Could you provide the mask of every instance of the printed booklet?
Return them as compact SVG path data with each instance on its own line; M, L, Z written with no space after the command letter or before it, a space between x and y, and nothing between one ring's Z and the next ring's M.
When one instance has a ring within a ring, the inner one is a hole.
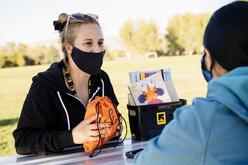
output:
M130 92L128 95L128 104L131 105L140 105L157 104L162 103L179 101L173 82L171 76L171 71L170 67L165 69L158 70L144 71L138 71L130 72L129 75L130 80L130 84L128 87Z
M157 73L137 82L133 83L128 86L130 93L134 101L135 105L141 105L158 104L162 103L171 102L171 99L164 82L162 77L160 73Z

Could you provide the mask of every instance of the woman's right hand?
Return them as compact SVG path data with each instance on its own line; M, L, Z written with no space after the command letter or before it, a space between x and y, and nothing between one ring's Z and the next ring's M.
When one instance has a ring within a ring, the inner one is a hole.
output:
M109 131L110 125L111 127L110 123L98 123L99 131L97 128L97 124L96 123L92 124L91 123L97 119L97 115L94 115L90 117L89 118L84 120L77 125L77 126L73 128L72 133L73 140L74 144L82 144L86 142L94 141L98 141L99 139L99 132L100 130L101 137L103 137L103 134ZM101 116L99 115L98 117L100 118Z

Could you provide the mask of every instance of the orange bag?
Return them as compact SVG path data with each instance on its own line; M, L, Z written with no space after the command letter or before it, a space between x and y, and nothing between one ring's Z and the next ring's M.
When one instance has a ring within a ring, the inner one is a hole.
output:
M89 153L99 148L106 143L111 139L116 136L118 129L121 125L120 120L120 114L117 109L113 104L111 100L107 97L105 96L103 97L99 97L88 103L86 113L84 119L86 119L96 114L101 114L101 116L98 120L97 118L98 122L99 123L107 122L111 123L110 130L103 135L105 136L98 141L88 142L87 142L83 144L83 145L85 152ZM92 122L95 123L97 122L97 121Z

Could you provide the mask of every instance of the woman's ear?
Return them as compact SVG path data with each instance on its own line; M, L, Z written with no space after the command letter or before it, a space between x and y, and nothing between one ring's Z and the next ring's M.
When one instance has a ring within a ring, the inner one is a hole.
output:
M206 54L205 58L205 62L206 68L208 71L211 71L211 66L213 61L212 61L210 52L206 49L205 50Z
M66 42L63 44L63 45L65 49L67 55L71 55L73 47L70 43Z
M214 60L210 57L212 57L210 53L207 49L204 50L206 51L205 64L207 69L212 72L213 76L213 78L219 77L223 75L228 72L228 71L221 66L216 60L212 61ZM213 64L212 68L213 67L211 70L211 64L212 66Z

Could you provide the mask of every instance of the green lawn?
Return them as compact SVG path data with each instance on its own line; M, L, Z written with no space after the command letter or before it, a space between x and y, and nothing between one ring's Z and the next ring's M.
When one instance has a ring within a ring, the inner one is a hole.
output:
M103 68L108 72L120 103L119 109L127 120L127 111L126 107L127 101L127 95L128 91L127 86L129 82L128 72L138 70L144 70L165 68L168 67L172 69L172 77L174 81L176 89L180 98L187 99L189 105L195 96L205 96L206 88L206 84L201 73L200 66L200 56L181 56L177 57L168 57L148 59L124 60L105 62ZM15 154L14 145L14 141L12 136L12 132L16 127L20 113L21 108L31 83L31 78L39 72L47 69L49 65L45 65L41 66L32 66L16 68L12 68L0 69L0 152L0 156Z

